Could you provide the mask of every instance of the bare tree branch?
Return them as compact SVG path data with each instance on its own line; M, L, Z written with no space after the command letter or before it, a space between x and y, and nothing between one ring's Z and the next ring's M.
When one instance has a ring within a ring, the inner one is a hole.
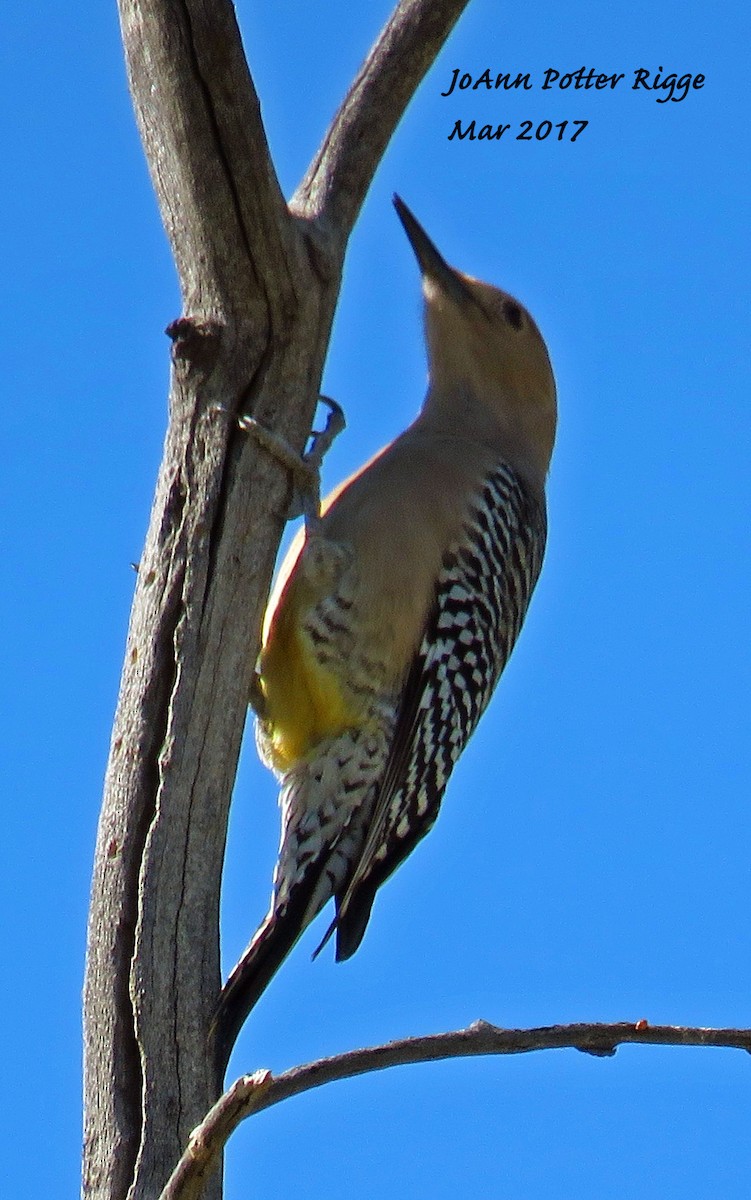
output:
M143 143L180 279L184 315L171 325L173 364L166 443L136 587L99 825L89 924L85 994L85 1067L84 1196L89 1200L139 1200L159 1193L188 1136L213 1103L218 1087L205 1033L219 987L218 910L226 825L263 611L289 499L289 480L283 466L238 431L235 415L248 412L301 449L310 428L338 295L346 240L389 135L467 0L408 0L400 5L345 101L290 212L279 188L230 0L119 0L129 82ZM208 1189L219 1196L218 1175Z
M469 0L402 0L366 58L291 203L292 210L318 219L327 230L334 230L347 241L374 174L391 136L415 91L467 4Z
M226 1091L212 1108L198 1127L192 1131L186 1148L158 1200L198 1200L224 1146L238 1124L255 1109L253 1105L274 1082L270 1071L261 1070L249 1075L242 1076Z
M751 1029L725 1029L650 1025L645 1019L634 1023L582 1023L525 1029L503 1029L480 1020L465 1029L436 1035L408 1038L323 1059L288 1070L275 1078L266 1070L240 1077L224 1094L193 1133L185 1151L159 1200L196 1200L218 1154L239 1124L246 1118L291 1097L335 1081L396 1066L472 1056L521 1054L539 1050L571 1048L599 1057L612 1057L620 1044L679 1046L708 1046L743 1049L751 1054Z
M232 4L225 0L206 5L197 0L120 0L120 15L131 93L145 152L166 230L171 242L187 312L210 314L227 306L245 316L249 299L256 317L267 317L265 287L272 287L272 297L286 286L294 290L287 274L295 233L271 162L258 100L243 51Z

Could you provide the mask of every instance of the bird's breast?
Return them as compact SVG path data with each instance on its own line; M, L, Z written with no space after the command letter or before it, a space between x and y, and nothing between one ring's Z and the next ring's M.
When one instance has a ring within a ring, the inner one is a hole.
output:
M389 654L378 611L380 598L363 586L363 576L350 547L320 536L302 550L273 614L261 658L261 682L264 695L264 712L261 735L265 757L282 773L314 751L322 740L338 735L346 729L379 725L389 700Z

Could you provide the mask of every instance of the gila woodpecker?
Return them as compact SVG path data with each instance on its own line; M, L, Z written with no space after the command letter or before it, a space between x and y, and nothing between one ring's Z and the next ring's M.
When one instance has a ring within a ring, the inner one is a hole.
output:
M547 349L535 322L516 299L449 266L404 203L395 196L395 206L421 267L430 380L423 407L412 425L329 496L318 520L291 545L268 607L260 659L257 740L262 759L279 775L282 835L270 909L221 993L213 1029L222 1070L245 1018L301 934L331 898L335 901L336 960L349 959L363 938L377 890L434 824L450 774L487 704L517 638L542 564L546 535L545 485L556 429L556 388Z

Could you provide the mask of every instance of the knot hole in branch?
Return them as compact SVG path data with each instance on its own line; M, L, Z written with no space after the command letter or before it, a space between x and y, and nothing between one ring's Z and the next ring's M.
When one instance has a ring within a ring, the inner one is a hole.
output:
M195 369L205 373L210 372L217 360L221 344L223 326L219 321L208 318L181 316L167 326L165 332L172 341L172 357L175 367L185 370Z

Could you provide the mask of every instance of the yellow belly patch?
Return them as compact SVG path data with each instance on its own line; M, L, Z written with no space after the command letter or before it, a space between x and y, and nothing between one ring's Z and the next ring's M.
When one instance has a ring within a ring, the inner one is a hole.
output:
M281 613L275 621L269 642L262 652L260 673L264 699L264 723L270 743L270 756L276 770L284 771L309 754L321 740L336 735L358 723L358 712L352 701L344 696L340 678L335 670L319 662L306 635Z

